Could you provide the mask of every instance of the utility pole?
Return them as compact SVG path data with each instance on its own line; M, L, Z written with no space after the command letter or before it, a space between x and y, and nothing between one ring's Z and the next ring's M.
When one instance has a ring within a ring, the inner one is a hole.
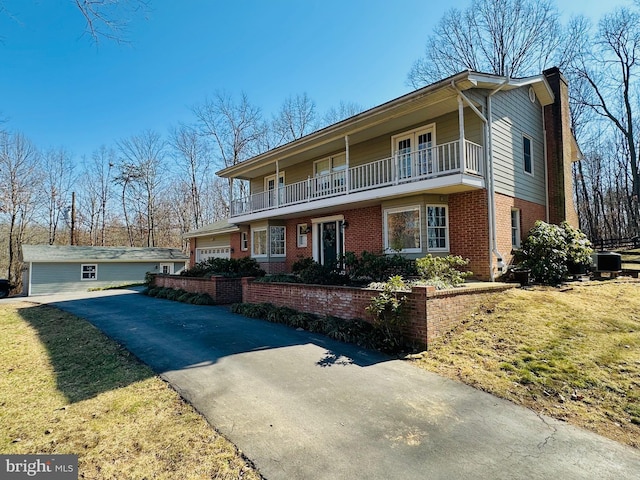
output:
M74 238L75 232L75 192L72 192L71 214L70 227L70 244L71 246L75 245L75 236Z

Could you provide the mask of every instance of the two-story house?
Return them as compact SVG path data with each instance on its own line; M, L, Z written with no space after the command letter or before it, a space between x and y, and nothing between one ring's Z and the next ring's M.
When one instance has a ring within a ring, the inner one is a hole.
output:
M217 228L206 227L190 234L192 263L203 258L214 247L232 257L251 255L270 273L288 271L300 257L311 257L324 264L334 264L346 252L396 252L415 258L429 254L456 254L470 259L470 268L477 279L492 280L511 262L513 250L537 220L578 224L572 198L571 162L578 159L579 151L570 128L567 83L558 69L552 68L537 76L514 79L470 71L465 71L378 106L218 172L219 177L248 181L251 193L242 198L231 198L231 217Z

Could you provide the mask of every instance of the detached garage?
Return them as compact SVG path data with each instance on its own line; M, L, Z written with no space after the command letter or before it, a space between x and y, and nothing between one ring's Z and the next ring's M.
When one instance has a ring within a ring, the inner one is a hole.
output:
M146 272L174 274L182 271L189 260L188 256L178 249L164 248L93 247L80 246L22 245L23 261L27 267L23 284L27 295L34 295L81 291L98 288L144 282Z

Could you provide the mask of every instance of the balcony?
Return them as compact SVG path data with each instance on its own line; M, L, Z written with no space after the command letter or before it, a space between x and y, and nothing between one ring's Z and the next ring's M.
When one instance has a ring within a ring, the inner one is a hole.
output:
M394 156L316 177L310 177L306 180L282 186L277 190L271 190L254 194L233 201L231 207L231 217L235 217L300 204L307 203L338 196L346 196L360 192L433 179L453 175L467 174L482 177L484 172L483 147L465 139L462 160L460 153L461 141L456 141L409 153L399 153Z

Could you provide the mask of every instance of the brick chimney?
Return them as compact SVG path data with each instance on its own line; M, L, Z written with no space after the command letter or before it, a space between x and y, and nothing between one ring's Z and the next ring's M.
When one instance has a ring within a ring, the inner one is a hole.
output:
M553 67L542 72L553 92L555 98L553 103L544 107L547 149L547 170L549 214L549 223L558 224L566 220L574 227L578 228L578 218L573 198L573 187L572 162L579 160L579 151L571 127L568 87L568 82L557 67Z

